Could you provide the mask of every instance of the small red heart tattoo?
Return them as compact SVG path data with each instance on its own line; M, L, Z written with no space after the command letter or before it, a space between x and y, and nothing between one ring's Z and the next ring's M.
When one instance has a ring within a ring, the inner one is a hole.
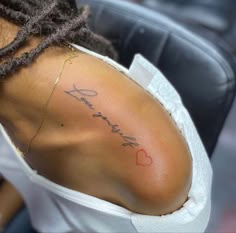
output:
M137 151L136 154L136 165L139 166L137 165L142 166L149 166L153 163L152 159L147 153L144 149L141 149Z

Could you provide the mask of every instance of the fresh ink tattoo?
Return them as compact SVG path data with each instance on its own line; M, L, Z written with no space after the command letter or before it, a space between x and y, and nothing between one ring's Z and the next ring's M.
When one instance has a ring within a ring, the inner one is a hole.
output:
M94 112L92 115L93 118L95 118L103 120L111 130L111 132L118 135L122 138L123 142L121 146L126 147L136 148L140 146L140 145L135 137L125 135L122 130L120 126L117 124L112 123L110 119L100 111L97 112L95 107L91 101L90 99L98 96L98 92L90 89L87 89L79 88L77 84L73 84L73 88L69 91L65 91L66 94L71 96L77 100L78 101L82 103L89 109ZM139 150L137 150L136 155L136 165L139 166L149 166L153 163L152 159L143 148Z
M139 166L149 166L153 163L152 158L152 157L148 155L146 151L143 149L141 149L137 151L136 154L136 165Z
M64 92L69 95L70 95L76 99L77 100L84 103L89 109L94 110L95 110L94 106L93 105L87 98L88 97L94 97L98 95L99 94L95 91L87 89L81 89L77 88L77 87L74 83L73 88L74 89L67 91Z
M97 112L99 113L93 114L94 119L95 118L100 118L105 121L110 128L111 128L111 132L114 133L118 134L123 140L125 142L121 145L125 147L129 146L133 148L134 147L136 147L140 145L137 142L135 137L126 136L121 130L119 125L115 124L112 124L108 118L109 117L104 116L101 112Z

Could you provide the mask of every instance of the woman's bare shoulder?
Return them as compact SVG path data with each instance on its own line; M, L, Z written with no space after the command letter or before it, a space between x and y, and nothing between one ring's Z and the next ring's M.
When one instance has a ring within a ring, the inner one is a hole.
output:
M99 59L79 51L71 61L66 64L64 72L53 99L53 107L55 116L62 116L62 121L65 129L70 128L67 132L72 132L77 142L76 148L82 156L78 156L78 161L82 161L85 157L89 167L93 165L98 174L102 169L105 183L110 181L111 193L114 193L118 186L123 190L117 190L117 193L129 193L129 195L113 195L113 200L115 199L134 212L157 215L169 213L181 207L186 200L191 185L192 171L192 165L191 156L186 142L170 116L162 105L141 87L110 65ZM109 193L105 193L104 187L104 193L96 195L109 197ZM90 171L85 169L85 173Z
M100 157L103 162L102 166L107 170L106 174L123 184L123 186L133 197L132 201L127 197L123 197L123 203L127 202L127 207L136 212L147 214L159 215L169 213L181 207L186 200L191 185L192 171L192 162L190 153L186 142L170 116L161 104L142 88L115 69L109 65L93 57L83 54L83 61L78 63L76 69L72 70L71 76L78 77L78 79L74 79L64 93L66 98L77 103L77 111L83 110L87 112L88 121L88 125L92 125L98 134L93 138L91 150L95 157Z
M185 202L191 183L191 157L186 143L173 121L162 105L142 88L112 66L90 55L80 52L72 53L68 50L60 49L52 49L46 53L40 56L30 69L21 70L21 76L25 83L17 81L19 89L14 89L14 85L10 85L7 90L15 93L25 100L23 108L35 111L34 126L39 122L42 114L38 114L44 107L57 81L58 83L48 106L47 113L43 127L35 142L35 146L41 151L50 150L49 155L33 158L36 167L45 169L42 173L46 176L65 186L102 198L118 203L134 212L145 214L159 215L171 212L179 208ZM67 163L67 171L60 166L55 168L55 157L62 165ZM103 188L103 192L93 189L94 185L99 185ZM91 177L90 182L84 181L79 177ZM58 157L50 156L55 148ZM45 166L45 160L50 161L47 170ZM33 112L29 112L29 117L34 116ZM60 174L60 169L63 170L63 178ZM79 170L81 174L74 174Z

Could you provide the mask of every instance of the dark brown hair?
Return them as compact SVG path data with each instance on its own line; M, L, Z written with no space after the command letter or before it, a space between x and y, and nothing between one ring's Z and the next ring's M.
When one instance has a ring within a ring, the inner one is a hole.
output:
M61 45L70 42L78 44L101 54L106 55L116 60L117 55L113 47L109 41L98 35L93 33L88 27L87 21L89 14L89 7L87 6L77 7L74 0L0 0L0 16L22 27L21 28L12 42L3 48L0 49L0 59L14 55L17 50L26 43L27 40L32 36L42 36L43 39L38 46L30 51L23 54L19 57L14 57L7 58L5 62L0 65L0 79L6 78L8 74L12 73L21 67L31 64L38 55L51 45Z

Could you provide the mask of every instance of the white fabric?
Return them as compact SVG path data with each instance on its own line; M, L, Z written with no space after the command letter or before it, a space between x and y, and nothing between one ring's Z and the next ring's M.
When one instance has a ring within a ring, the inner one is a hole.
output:
M136 55L129 70L120 65L108 58L97 54L79 46L72 45L84 52L90 54L103 60L128 76L144 88L160 101L169 112L186 139L192 155L193 161L193 172L192 185L189 194L189 198L182 208L171 214L160 216L152 216L137 214L117 205L89 195L60 186L39 175L29 167L13 144L1 124L0 129L9 147L9 153L1 155L0 164L0 171L19 191L23 196L29 210L33 225L39 232L51 233L80 232L107 232L111 233L120 232L149 232L162 233L166 232L177 233L177 232L196 233L204 232L209 220L211 206L210 193L211 195L212 172L211 166L208 157L191 119L187 111L183 105L180 97L173 87L160 72L160 71L140 55Z

